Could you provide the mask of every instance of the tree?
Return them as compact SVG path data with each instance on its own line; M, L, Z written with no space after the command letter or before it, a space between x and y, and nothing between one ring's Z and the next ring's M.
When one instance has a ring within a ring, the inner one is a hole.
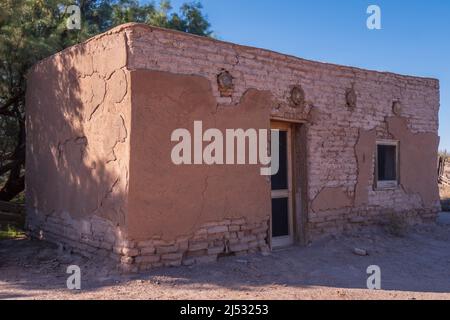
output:
M139 22L205 36L211 36L210 25L203 13L201 4L197 2L186 3L181 6L179 13L172 12L172 8L168 0L162 1L158 6L154 3L142 4L134 0L0 0L0 200L8 201L24 190L25 158L25 122L24 118L26 81L25 75L28 69L38 61L52 54L120 24L128 22ZM82 18L81 30L68 30L66 26L66 8L74 3L80 7Z

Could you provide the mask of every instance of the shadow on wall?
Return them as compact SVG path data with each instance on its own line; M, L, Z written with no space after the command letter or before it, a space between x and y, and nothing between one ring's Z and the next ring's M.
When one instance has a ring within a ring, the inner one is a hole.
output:
M28 77L26 116L27 127L26 194L27 211L30 219L30 213L37 213L36 218L41 219L50 215L56 219L62 218L61 223L69 224L97 217L106 219L121 230L125 223L125 210L126 202L125 191L128 173L127 150L126 142L128 137L123 103L126 103L127 81L125 72L121 69L108 68L108 63L97 54L95 47L89 43L67 49L35 65ZM116 89L113 84L118 85Z

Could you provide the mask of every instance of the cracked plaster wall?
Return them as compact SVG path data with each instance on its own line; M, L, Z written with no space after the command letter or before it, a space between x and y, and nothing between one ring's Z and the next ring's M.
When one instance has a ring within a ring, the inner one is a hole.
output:
M118 221L128 220L132 239L158 235L167 238L190 233L203 221L217 221L227 217L247 217L251 220L270 215L270 185L258 174L259 166L236 168L231 175L228 166L213 168L171 168L167 164L171 146L169 129L191 126L197 115L212 127L235 128L240 125L267 129L270 118L301 122L306 128L307 213L308 229L315 234L339 231L348 223L370 221L372 217L387 212L418 211L424 216L432 217L438 207L432 169L438 130L439 83L435 79L411 77L310 61L263 50L136 24L128 24L116 28L81 45L69 49L38 64L30 75L29 101L33 101L27 111L27 129L38 134L29 135L27 167L32 170L27 179L30 206L57 211L70 210L76 218L94 213ZM373 153L375 139L399 139L401 147L401 186L394 190L373 190ZM233 78L232 96L222 97L217 87L217 73L227 70ZM290 89L299 84L305 93L305 107L293 107L289 100ZM357 108L347 109L346 92L351 86L356 90ZM395 99L402 102L401 116L394 118L392 103ZM107 210L103 199L114 198L113 210ZM86 179L92 182L93 188L81 186ZM426 145L427 156L420 150ZM49 131L46 124L55 123ZM57 116L49 115L56 109Z
M425 219L434 217L439 208L435 172L439 101L439 83L436 79L414 77L310 61L263 50L131 23L122 28L129 40L129 69L162 71L183 75L197 75L209 80L216 103L234 110L236 120L242 116L235 108L247 90L254 89L271 92L271 108L269 117L304 123L306 130L308 191L307 222L313 236L323 233L339 232L349 223L374 222L374 218L390 212L416 212ZM373 163L376 139L400 139L401 185L393 190L373 190ZM216 78L225 69L233 78L233 92L230 97L223 97L218 89ZM305 105L301 108L291 106L289 99L290 89L296 85L301 85L305 94ZM346 95L349 88L354 88L357 100L356 109L347 108ZM400 117L393 113L393 101L401 101ZM403 125L387 128L393 121L401 122ZM231 121L229 127L236 127Z
M126 67L126 55L124 34L109 33L96 37L80 45L71 47L36 64L28 74L28 82L26 114L27 137L26 182L28 220L32 222L34 214L38 219L46 219L50 215L60 217L82 233L89 233L96 228L95 224L107 223L119 233L125 230L127 204L129 161L130 99L130 75ZM79 226L83 221L88 222L88 226Z

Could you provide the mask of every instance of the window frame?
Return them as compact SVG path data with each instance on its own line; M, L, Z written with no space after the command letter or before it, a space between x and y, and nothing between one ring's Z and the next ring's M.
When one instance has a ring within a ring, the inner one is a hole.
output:
M375 184L375 190L379 190L394 189L398 188L400 180L399 153L399 140L393 140L383 139L376 141L375 160L374 176ZM380 145L395 146L395 166L396 180L388 180L378 181L378 146Z

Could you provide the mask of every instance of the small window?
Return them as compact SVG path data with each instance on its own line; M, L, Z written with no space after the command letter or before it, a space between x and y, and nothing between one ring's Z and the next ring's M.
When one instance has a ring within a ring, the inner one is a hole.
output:
M375 175L376 179L376 188L393 188L397 187L398 183L398 143L394 141L384 141L382 142L377 142L377 146L376 169Z

